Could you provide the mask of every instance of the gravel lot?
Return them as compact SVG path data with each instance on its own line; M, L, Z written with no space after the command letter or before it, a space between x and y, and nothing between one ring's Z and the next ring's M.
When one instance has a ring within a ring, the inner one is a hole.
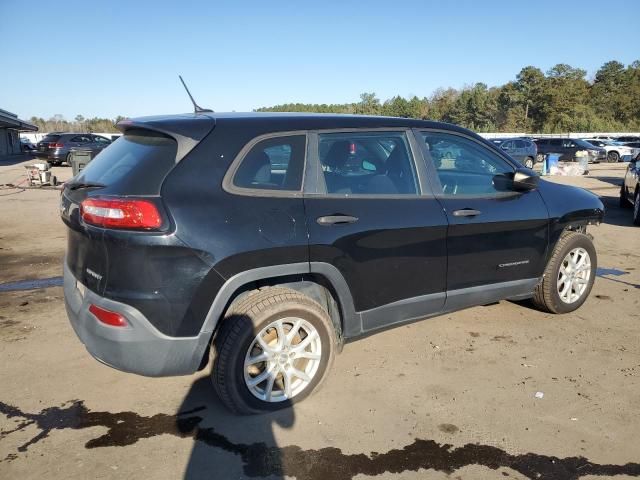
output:
M600 271L590 298L578 312L563 316L545 315L525 305L503 302L408 325L345 346L322 390L295 408L270 415L234 418L219 405L205 371L189 377L150 379L119 372L92 360L68 325L60 286L0 293L0 479L60 478L188 478L229 479L236 478L359 479L372 477L409 479L546 478L552 479L640 477L640 228L632 226L630 212L619 209L617 197L625 164L593 166L589 177L553 179L585 187L602 196L608 211L604 225L590 228L598 250ZM0 283L60 276L66 235L58 214L59 191L1 188L0 193ZM0 184L13 183L25 171L21 164L0 164ZM70 177L69 167L56 167L55 172L62 181Z

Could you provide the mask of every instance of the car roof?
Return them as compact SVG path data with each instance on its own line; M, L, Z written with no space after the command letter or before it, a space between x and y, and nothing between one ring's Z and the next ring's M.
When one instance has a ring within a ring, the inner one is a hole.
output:
M214 125L235 126L244 126L264 131L284 131L344 128L373 128L396 127L442 129L466 133L470 131L452 124L433 121L394 117L339 114L306 113L288 112L214 112L198 113L142 117L124 120L118 123L117 127L124 132L130 128L149 128L167 132L173 132L194 138L191 132L205 129L210 130Z

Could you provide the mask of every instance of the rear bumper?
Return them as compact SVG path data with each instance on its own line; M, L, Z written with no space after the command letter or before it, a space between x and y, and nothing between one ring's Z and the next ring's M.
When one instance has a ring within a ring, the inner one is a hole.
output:
M141 312L131 306L102 297L86 289L83 296L78 289L76 280L64 260L64 292L67 314L74 330L90 354L101 362L122 371L153 377L191 374L198 370L210 339L210 334L203 333L195 337L171 337L163 334L153 327ZM111 327L100 322L88 309L91 304L122 314L129 323L129 327Z
M65 160L65 156L60 152L52 151L40 151L36 150L32 152L36 157L51 160L57 161L61 161Z

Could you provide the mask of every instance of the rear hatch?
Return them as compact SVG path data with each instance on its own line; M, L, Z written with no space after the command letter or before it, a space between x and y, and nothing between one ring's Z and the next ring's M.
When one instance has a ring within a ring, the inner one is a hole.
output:
M55 146L58 142L61 139L62 135L54 134L47 134L37 145L37 150L40 152L45 152L51 149L55 149Z
M65 184L61 200L61 217L68 227L67 264L75 277L87 287L100 294L104 291L109 270L109 249L105 239L107 229L85 222L81 217L81 203L88 199L105 199L144 198L150 201L159 201L158 197L163 179L175 164L177 145L175 140L165 135L143 130L132 130L103 151L83 170L75 177ZM127 232L126 228L116 232L116 237ZM148 234L148 230L136 233ZM123 237L122 242L126 243L126 237ZM167 229L167 221L163 225Z

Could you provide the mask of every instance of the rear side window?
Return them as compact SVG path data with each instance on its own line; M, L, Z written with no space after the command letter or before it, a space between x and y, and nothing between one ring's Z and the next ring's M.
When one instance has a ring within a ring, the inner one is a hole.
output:
M515 143L515 148L526 148L529 146L527 142L520 140L516 140Z
M290 135L289 136L275 137L265 139L256 143L242 159L240 164L233 177L233 186L241 188L267 190L290 191L300 191L302 186L302 180L304 168L306 145L306 135Z
M175 163L177 148L176 142L171 138L150 132L139 130L124 135L103 150L87 166L79 175L76 181L104 184L110 192L132 195L147 195L159 193L163 179Z
M412 158L406 136L404 132L350 132L346 133L319 134L319 157L328 194L371 195L398 195L417 194L417 182Z

